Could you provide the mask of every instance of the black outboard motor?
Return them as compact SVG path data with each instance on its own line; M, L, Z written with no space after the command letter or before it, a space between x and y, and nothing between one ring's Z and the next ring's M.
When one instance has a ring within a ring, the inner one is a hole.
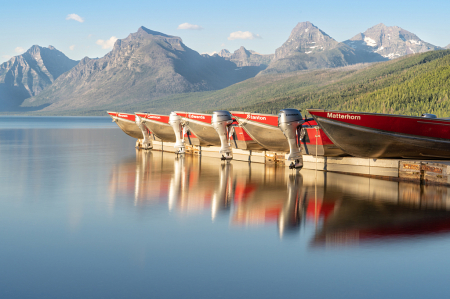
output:
M218 153L222 154L222 160L232 160L232 149L229 143L229 135L231 127L233 121L231 113L223 110L218 111L214 111L213 114L211 123L218 134L221 142L221 147Z
M304 122L301 114L299 110L295 109L281 109L278 115L278 125L281 130L287 139L289 144L290 152L287 160L292 162L289 167L290 169L299 168L303 168L303 161L301 151L300 142L300 134L302 126Z

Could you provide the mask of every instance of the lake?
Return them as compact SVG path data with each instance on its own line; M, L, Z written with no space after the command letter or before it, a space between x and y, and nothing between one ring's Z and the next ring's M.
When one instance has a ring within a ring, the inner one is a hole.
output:
M293 171L283 167L235 161L228 163L212 158L194 156L178 157L174 154L155 151L136 151L135 140L125 134L107 117L0 117L0 298L405 298L446 297L450 289L447 276L450 263L450 192L447 187L426 186L309 170Z

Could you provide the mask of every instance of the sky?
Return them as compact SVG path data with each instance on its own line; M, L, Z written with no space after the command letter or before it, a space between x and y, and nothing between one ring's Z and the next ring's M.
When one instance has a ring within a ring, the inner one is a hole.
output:
M426 42L443 47L450 44L450 1L388 1L384 0L370 1L323 0L319 1L233 1L145 1L137 0L119 1L113 0L103 1L24 0L19 2L10 1L2 3L0 13L0 63L22 53L33 45L46 46L52 45L72 59L79 60L86 56L92 58L101 57L110 51L116 39L122 39L134 32L141 26L167 34L181 37L185 45L201 53L210 53L217 52L224 48L233 52L241 46L262 54L271 54L287 40L291 31L298 22L309 21L338 41L343 41L379 23L383 23L388 26L398 26L413 33Z

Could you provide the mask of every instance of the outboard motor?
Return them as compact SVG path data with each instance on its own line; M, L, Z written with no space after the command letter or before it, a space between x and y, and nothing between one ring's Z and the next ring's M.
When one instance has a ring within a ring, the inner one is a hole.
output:
M174 112L171 112L169 116L169 123L172 127L174 131L176 138L176 142L174 146L177 151L178 154L184 154L185 152L184 133L184 129L182 125L182 121L181 117Z
M153 147L151 139L149 133L148 129L147 129L142 120L138 115L135 115L135 122L142 132L143 136L142 146L145 150L152 149Z
M288 161L292 161L289 167L291 169L303 168L303 161L301 152L300 141L300 136L302 125L304 121L300 112L296 109L281 109L278 115L278 125L281 130L287 139L289 144L290 152L288 157Z
M233 122L232 115L227 111L220 110L215 112L214 110L211 123L218 134L221 142L221 147L218 153L222 154L222 160L232 160L232 151L231 147L229 143L229 139L230 127Z

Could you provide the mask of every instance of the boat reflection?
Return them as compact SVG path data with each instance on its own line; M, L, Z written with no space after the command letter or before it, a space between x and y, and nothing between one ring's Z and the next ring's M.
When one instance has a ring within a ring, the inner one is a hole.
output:
M276 227L280 238L289 233L299 233L302 226L311 234L311 248L352 245L376 241L396 241L419 236L430 236L450 232L450 193L448 187L436 186L426 186L413 183L390 181L303 169L299 172L275 165L250 163L234 161L217 164L217 159L188 155L176 158L172 153L136 151L136 157L125 160L113 167L110 182L111 197L113 202L120 198L132 199L135 206L140 207L152 204L167 204L169 210L189 214L209 212L213 221L220 216L229 217L231 225L235 227L264 225Z

